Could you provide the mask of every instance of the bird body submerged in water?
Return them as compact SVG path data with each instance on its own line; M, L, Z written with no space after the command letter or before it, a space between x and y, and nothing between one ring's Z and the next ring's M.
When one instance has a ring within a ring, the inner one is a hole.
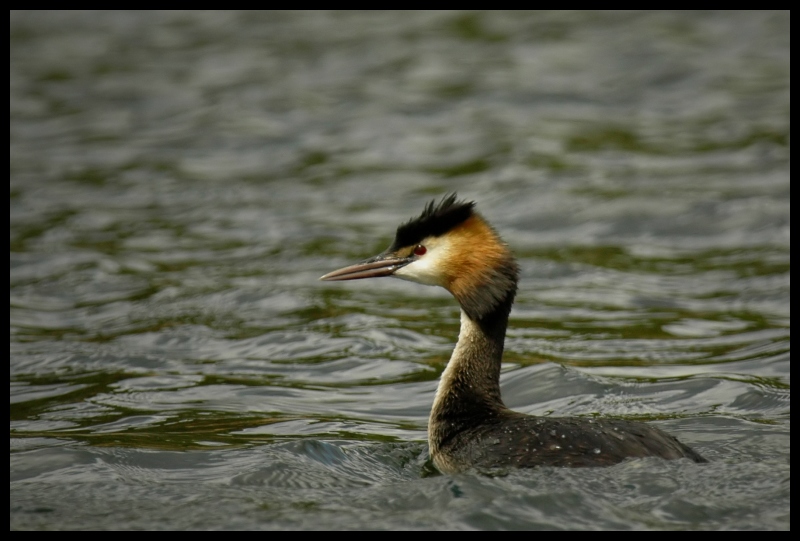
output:
M429 421L428 438L432 461L441 472L453 473L469 469L548 466L578 467L611 465L632 457L688 458L696 462L706 462L703 457L665 432L645 423L614 419L556 418L527 415L507 409L501 398L499 379L507 323L516 292L519 271L513 256L494 230L474 209L474 202L458 201L453 193L437 204L430 202L419 217L401 225L391 246L379 255L325 275L320 280L335 281L392 276L424 284L445 287L461 306L461 326L457 344L440 379Z

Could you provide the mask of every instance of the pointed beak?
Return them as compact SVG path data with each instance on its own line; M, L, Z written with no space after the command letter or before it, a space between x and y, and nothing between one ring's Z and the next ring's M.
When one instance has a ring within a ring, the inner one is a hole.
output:
M384 253L373 257L356 264L339 269L324 275L319 279L323 281L340 281L379 277L390 276L400 268L412 262L413 258L400 258L393 255Z

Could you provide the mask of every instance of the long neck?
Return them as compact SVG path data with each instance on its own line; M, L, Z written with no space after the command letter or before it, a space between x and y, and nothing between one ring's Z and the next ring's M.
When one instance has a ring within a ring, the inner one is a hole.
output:
M437 453L442 443L464 429L473 426L506 409L501 398L499 379L506 329L514 294L513 289L506 299L480 319L472 319L462 307L461 326L458 341L450 360L440 379L429 422L429 442L432 454Z

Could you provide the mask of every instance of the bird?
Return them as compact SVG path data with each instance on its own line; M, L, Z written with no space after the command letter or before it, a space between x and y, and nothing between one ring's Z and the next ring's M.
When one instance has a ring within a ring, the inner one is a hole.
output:
M428 423L429 456L434 466L443 474L455 474L469 470L488 471L545 466L560 467L603 467L636 458L657 457L668 460L686 458L697 463L708 462L701 455L669 434L647 423L615 418L545 417L525 414L507 408L501 398L500 375L506 331L519 280L519 267L510 249L489 222L475 210L475 201L459 200L456 193L449 193L438 202L430 201L419 216L399 225L392 245L380 254L321 276L322 281L341 281L383 277L394 277L426 285L443 287L456 299L461 309L460 329L456 345L439 381Z

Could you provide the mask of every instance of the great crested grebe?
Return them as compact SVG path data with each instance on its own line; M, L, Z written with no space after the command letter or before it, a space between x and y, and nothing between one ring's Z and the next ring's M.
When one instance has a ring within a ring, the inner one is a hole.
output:
M436 204L430 201L420 216L399 226L393 244L381 254L322 276L320 280L339 281L391 276L423 284L445 287L461 306L461 326L457 344L440 379L429 420L428 435L431 460L445 474L471 469L548 466L579 467L606 466L634 457L688 458L696 462L707 462L703 457L665 432L645 423L614 419L559 418L530 416L508 409L502 401L499 380L507 324L517 287L519 269L511 252L492 227L474 209L475 202L458 201L453 193Z

